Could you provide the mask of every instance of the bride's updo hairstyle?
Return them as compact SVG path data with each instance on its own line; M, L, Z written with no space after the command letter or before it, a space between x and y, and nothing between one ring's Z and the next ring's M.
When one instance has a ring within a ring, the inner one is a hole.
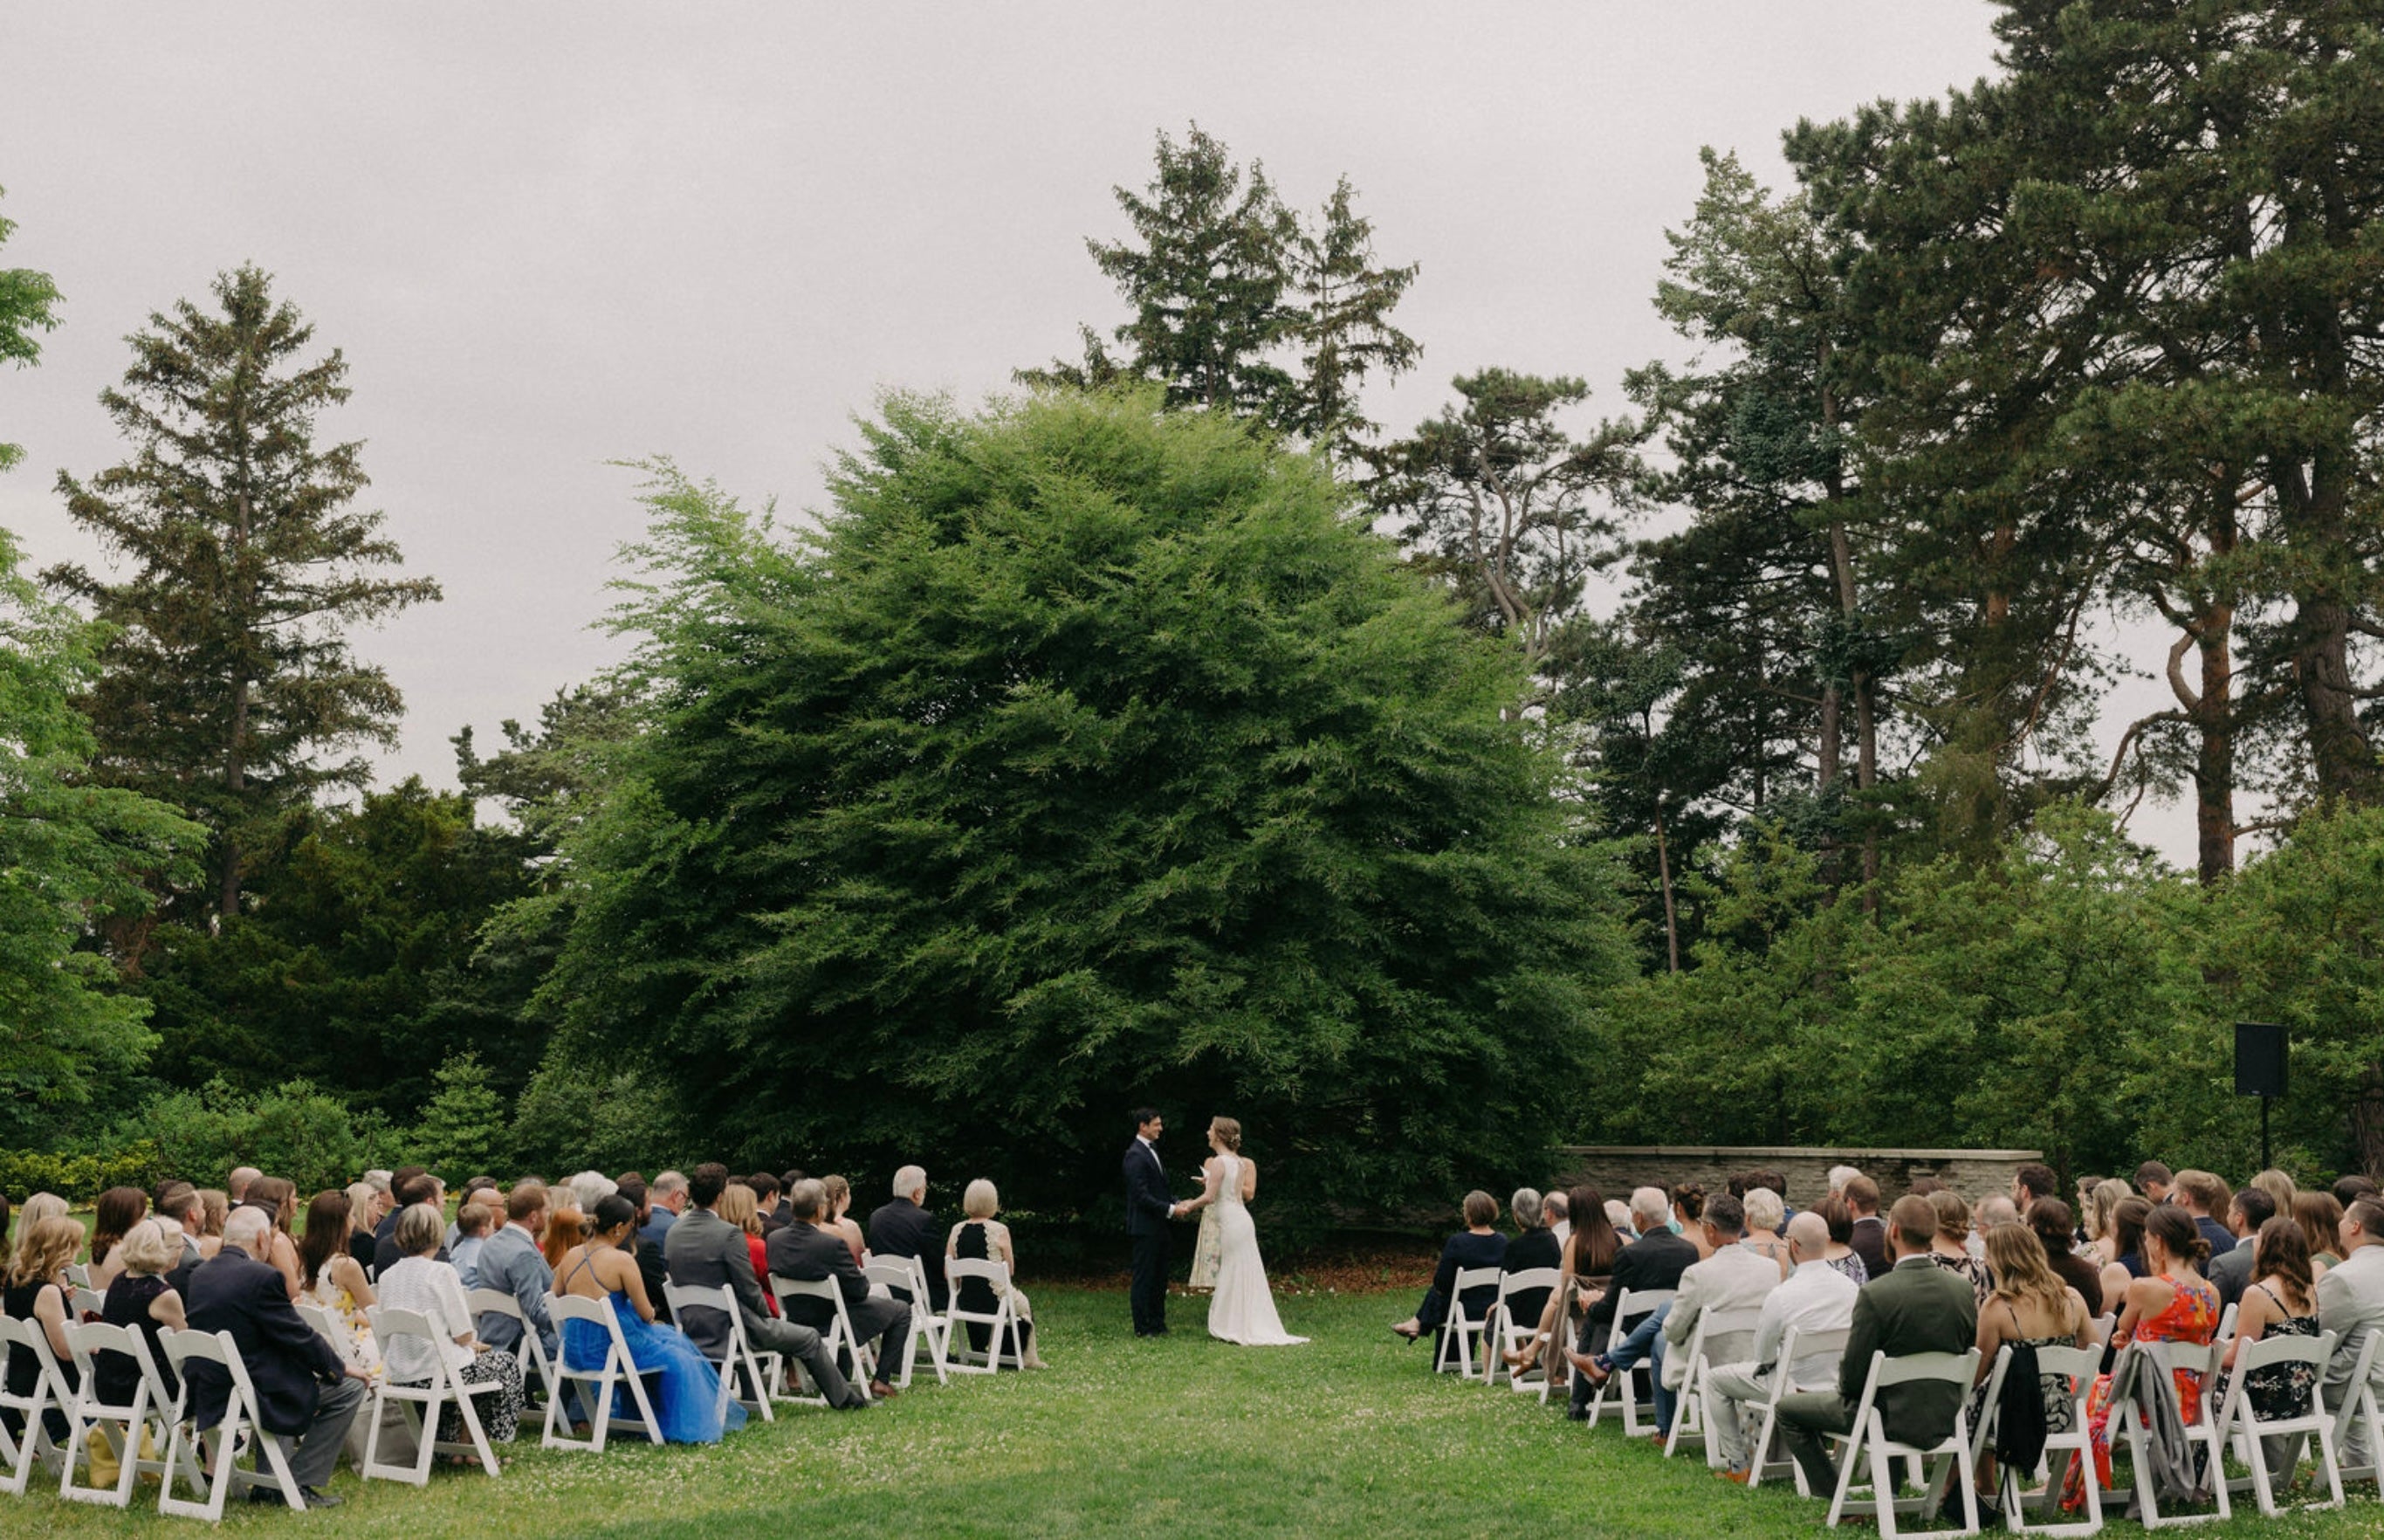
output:
M1241 1146L1241 1126L1236 1119L1220 1116L1212 1119L1211 1130L1226 1149L1237 1153Z

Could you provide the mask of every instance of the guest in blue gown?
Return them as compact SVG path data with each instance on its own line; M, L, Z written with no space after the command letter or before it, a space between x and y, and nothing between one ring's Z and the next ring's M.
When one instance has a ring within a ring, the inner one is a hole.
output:
M727 1403L726 1426L722 1420L717 1370L677 1327L658 1323L639 1270L627 1246L636 1228L636 1206L615 1194L599 1200L591 1215L590 1238L563 1256L556 1271L556 1291L576 1297L608 1300L631 1358L639 1372L659 1375L645 1382L662 1438L670 1443L713 1443L744 1424L746 1410L733 1401ZM563 1348L565 1364L576 1370L601 1370L610 1348L609 1335L592 1323L575 1320L565 1323ZM615 1391L614 1416L635 1416L635 1403L624 1389Z

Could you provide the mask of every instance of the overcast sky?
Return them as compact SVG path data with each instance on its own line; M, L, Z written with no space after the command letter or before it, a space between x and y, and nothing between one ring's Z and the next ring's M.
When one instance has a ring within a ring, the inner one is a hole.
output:
M0 517L41 564L92 557L52 491L61 466L85 476L121 456L95 395L126 367L125 334L224 268L254 259L349 358L354 396L322 431L366 441L371 493L415 570L437 577L447 596L356 640L405 691L404 743L383 768L453 785L452 733L518 715L612 661L615 644L594 630L617 546L641 532L622 458L664 453L751 500L814 506L822 460L881 389L899 385L980 397L1121 312L1083 242L1124 232L1110 188L1149 180L1154 133L1196 120L1309 205L1348 173L1387 261L1422 265L1398 319L1425 347L1422 369L1375 404L1396 429L1436 410L1452 375L1488 365L1586 376L1613 413L1624 368L1682 349L1649 306L1667 228L1691 212L1702 144L1735 149L1769 182L1784 180L1780 130L1877 98L1931 95L1992 70L1991 6L1977 0L1749 0L1473 6L1211 4L1195 6L43 6L13 11L0 110L0 209L20 225L0 263L48 270L68 299L38 369L0 374L0 435L29 453L0 483ZM2137 831L2190 854L2185 815L2147 810Z

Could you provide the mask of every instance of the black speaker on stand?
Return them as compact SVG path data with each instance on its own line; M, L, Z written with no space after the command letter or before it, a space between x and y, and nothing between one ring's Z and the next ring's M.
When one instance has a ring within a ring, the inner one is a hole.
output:
M2280 1024L2237 1022L2235 1025L2235 1087L2237 1095L2261 1098L2263 1169L2273 1164L2270 1155L2269 1113L2271 1102L2286 1094L2288 1047L2286 1028Z

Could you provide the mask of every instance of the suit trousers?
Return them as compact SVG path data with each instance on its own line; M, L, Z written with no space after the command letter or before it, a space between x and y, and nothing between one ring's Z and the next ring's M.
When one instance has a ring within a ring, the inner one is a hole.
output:
M855 1389L838 1368L819 1333L809 1326L776 1318L765 1317L746 1321L747 1335L758 1354L776 1353L799 1361L829 1406L839 1409L864 1402L867 1397Z
M1132 1284L1130 1297L1135 1332L1140 1336L1166 1331L1165 1306L1171 1237L1163 1226L1154 1231L1132 1236Z
M1829 1456L1824 1435L1847 1434L1853 1430L1856 1405L1832 1391L1797 1393L1784 1396L1780 1402L1779 1420L1788 1449L1803 1471L1809 1490L1825 1500L1834 1494L1838 1473Z
M1749 1469L1754 1459L1747 1447L1750 1434L1745 1422L1754 1407L1769 1395L1769 1380L1753 1361L1712 1366L1703 1383L1702 1404L1708 1429L1708 1464L1717 1469L1738 1472Z
M319 1488L327 1484L343 1447L347 1430L367 1396L367 1387L363 1381L344 1377L321 1390L315 1417L304 1434L284 1441L285 1447L294 1444L286 1456L293 1479L302 1487Z
M847 1302L846 1310L856 1337L864 1345L875 1341L878 1344L876 1374L882 1379L892 1379L899 1372L908 1348L913 1313L912 1305L888 1298L873 1297Z

